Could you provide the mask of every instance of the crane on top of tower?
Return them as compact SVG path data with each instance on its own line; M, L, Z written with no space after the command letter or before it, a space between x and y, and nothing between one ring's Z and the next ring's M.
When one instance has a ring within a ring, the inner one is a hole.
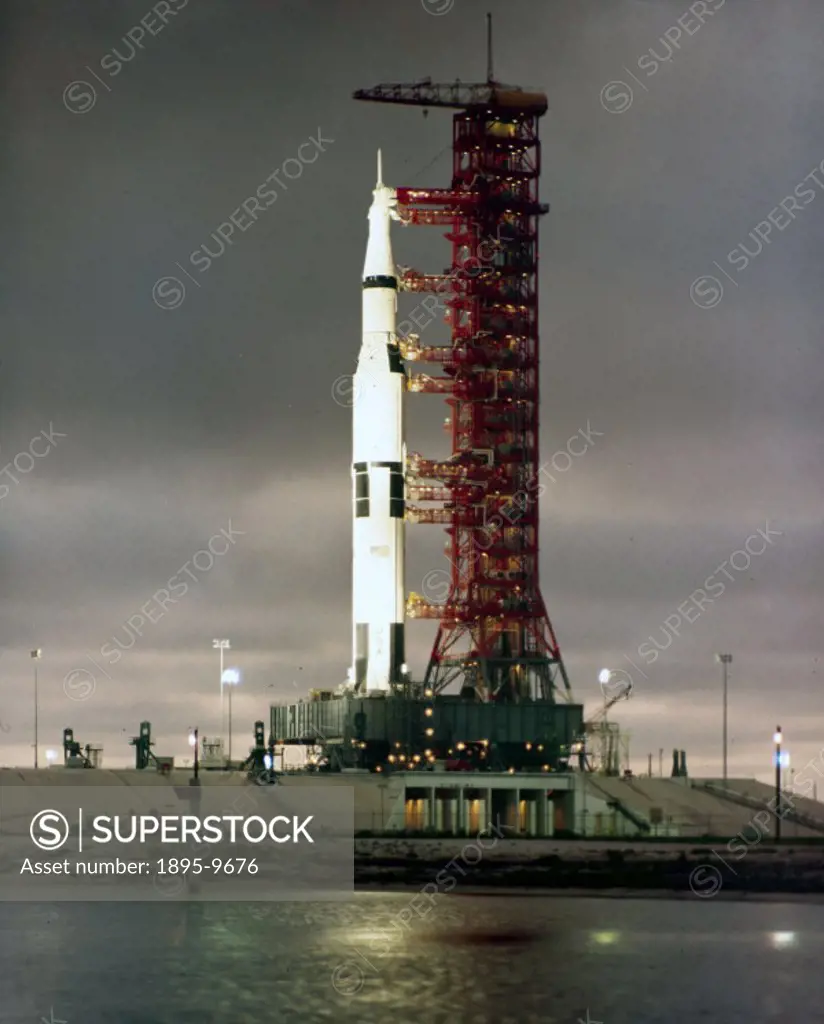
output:
M427 107L461 108L484 107L498 110L507 109L519 112L541 115L547 112L548 104L546 95L537 91L527 91L519 87L493 83L464 83L457 79L454 83L433 83L429 77L415 83L385 83L369 88L357 90L353 94L353 99Z
M357 90L353 94L353 99L427 107L440 107L458 109L485 107L498 110L505 109L541 116L548 110L547 97L540 91L525 90L519 86L506 85L495 80L493 73L491 15L487 13L487 80L482 83L464 83L457 79L452 83L433 83L429 77L413 83L384 83L371 88Z

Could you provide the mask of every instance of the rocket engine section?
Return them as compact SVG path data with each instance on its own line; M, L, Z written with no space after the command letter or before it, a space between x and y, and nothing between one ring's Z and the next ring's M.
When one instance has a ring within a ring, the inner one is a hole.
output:
M381 157L378 153L378 178L369 212L369 233L362 285L362 341L353 387L353 680L360 692L388 691L391 684L400 682L405 658L405 470L404 407L405 373L396 335L398 285L390 238L390 221L399 219L396 191L382 184Z

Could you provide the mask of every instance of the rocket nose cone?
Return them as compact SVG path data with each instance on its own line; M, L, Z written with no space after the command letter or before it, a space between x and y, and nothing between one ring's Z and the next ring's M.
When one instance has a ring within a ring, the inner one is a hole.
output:
M368 213L369 228L363 277L385 276L396 277L391 243L390 228L396 202L394 191L380 184L374 191L374 197Z

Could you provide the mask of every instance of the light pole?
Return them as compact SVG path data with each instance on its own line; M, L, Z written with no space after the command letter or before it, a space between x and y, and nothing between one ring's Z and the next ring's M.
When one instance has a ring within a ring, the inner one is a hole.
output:
M604 715L606 719L607 703L607 688L611 680L612 674L611 670L605 668L600 670L598 678L601 687L604 705Z
M220 736L222 741L224 733L224 712L223 679L224 651L231 648L230 639L213 639L212 643L213 649L219 650L220 664L219 674L220 686Z
M773 738L775 746L775 795L776 807L775 811L776 815L776 841L780 841L781 837L781 754L782 734L780 724L777 728Z
M38 668L37 663L40 659L42 655L42 649L31 650L31 657L34 661L34 768L38 769Z
M190 745L194 747L194 764L193 768L194 776L194 780L198 780L199 776L199 730L196 726L193 730L190 730L189 741Z
M728 724L727 710L728 678L728 666L732 661L732 654L716 654L716 661L722 665L723 679L723 779L724 785L726 788L728 775L727 768Z
M239 668L228 668L221 674L222 685L229 686L228 705L228 759L231 763L232 749L232 691L235 686L239 685L241 678L241 674Z

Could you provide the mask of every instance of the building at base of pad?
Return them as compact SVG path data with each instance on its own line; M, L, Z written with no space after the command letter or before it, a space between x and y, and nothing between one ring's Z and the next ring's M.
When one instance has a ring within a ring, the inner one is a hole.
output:
M691 839L744 836L751 846L757 836L768 846L772 833L770 823L760 828L761 822L771 818L772 787L750 779L729 779L726 791L719 780L691 778L610 778L575 772L530 773L449 771L397 771L387 774L354 770L331 773L295 770L278 775L277 785L290 788L294 797L302 787L347 787L354 790L354 831L356 836L475 837L495 826L507 838L535 839L598 838ZM128 806L127 788L153 786L177 789L191 785L191 769L175 769L169 774L131 769L79 771L53 766L47 769L0 769L0 806L3 786L101 786L122 788L124 807ZM786 793L787 805L782 815L782 843L824 841L824 804L806 797ZM256 785L242 772L201 773L200 785L227 789L227 800L242 788Z

